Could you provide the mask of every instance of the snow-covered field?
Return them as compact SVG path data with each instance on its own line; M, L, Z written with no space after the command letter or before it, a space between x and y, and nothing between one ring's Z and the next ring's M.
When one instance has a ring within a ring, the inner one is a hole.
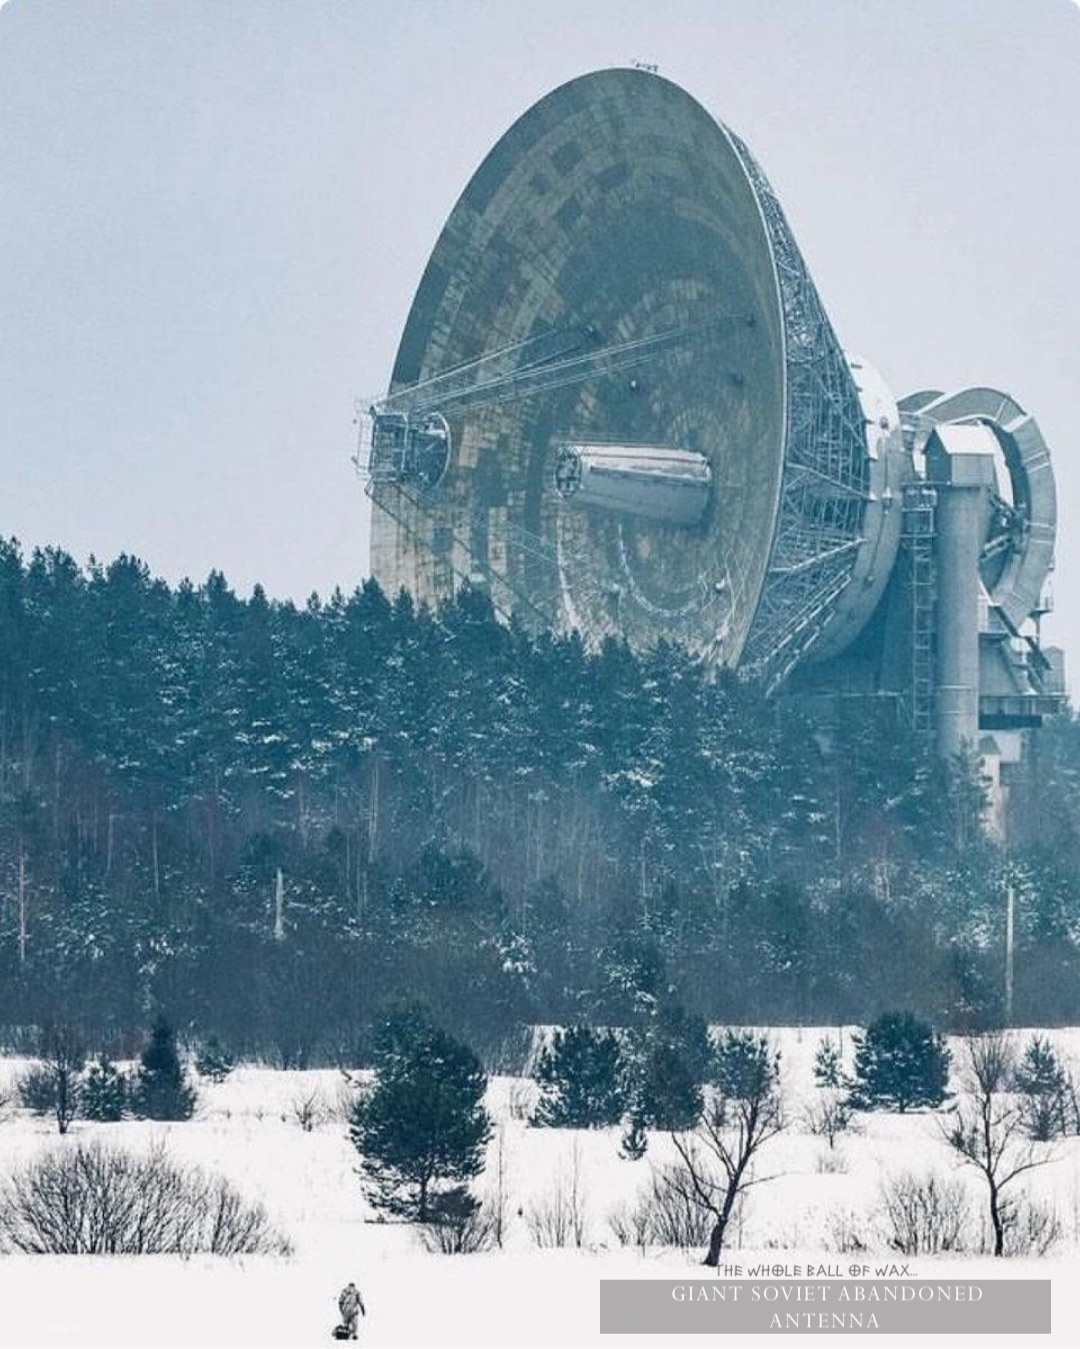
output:
M622 1248L606 1220L648 1182L651 1166L671 1156L668 1139L653 1135L645 1159L629 1163L618 1156L619 1130L585 1132L531 1128L521 1116L530 1099L530 1083L505 1077L491 1082L488 1105L498 1122L490 1166L477 1191L493 1186L495 1150L501 1147L508 1222L503 1249L466 1257L429 1253L408 1226L376 1221L362 1194L340 1109L343 1080L335 1071L291 1072L244 1066L219 1085L201 1083L198 1115L184 1124L75 1122L67 1140L57 1138L55 1124L9 1106L0 1125L0 1172L6 1173L41 1151L97 1136L140 1150L163 1138L170 1156L228 1176L247 1198L260 1200L296 1249L289 1258L67 1257L0 1255L0 1346L303 1346L330 1343L338 1289L355 1278L368 1305L360 1342L373 1346L558 1346L661 1342L656 1338L598 1336L600 1278L701 1278L700 1253ZM966 1176L976 1204L983 1196L971 1172L959 1172L931 1114L858 1116L860 1132L838 1138L834 1152L802 1122L813 1095L812 1059L823 1031L778 1031L789 1129L761 1153L759 1174L776 1177L750 1191L726 1258L747 1268L762 1259L784 1264L891 1260L875 1219L882 1177L904 1171ZM910 1261L917 1275L1051 1277L1054 1290L1054 1344L1080 1346L1080 1138L1054 1145L1053 1161L1023 1179L1029 1193L1055 1208L1064 1236L1045 1259L1001 1262L967 1256ZM575 1176L588 1231L582 1249L539 1249L530 1234L529 1212ZM1080 1064L1080 1030L1048 1033L1064 1060ZM860 1258L836 1253L841 1234L859 1234L872 1252ZM309 1132L299 1124L300 1104L312 1100L323 1117ZM0 1093L26 1063L0 1060ZM997 1343L1035 1343L1003 1336Z

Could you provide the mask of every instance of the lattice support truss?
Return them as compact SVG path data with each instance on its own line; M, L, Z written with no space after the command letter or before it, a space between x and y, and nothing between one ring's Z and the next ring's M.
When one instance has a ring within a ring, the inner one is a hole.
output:
M869 491L869 470L865 421L854 379L770 184L744 143L729 133L759 200L776 267L784 319L786 394L786 451L777 524L763 592L741 662L743 668L777 686L815 640L834 613L855 566Z

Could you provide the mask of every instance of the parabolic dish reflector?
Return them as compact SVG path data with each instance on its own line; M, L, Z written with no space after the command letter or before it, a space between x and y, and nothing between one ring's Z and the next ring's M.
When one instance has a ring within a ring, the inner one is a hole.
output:
M575 78L534 105L497 143L468 184L442 231L415 296L377 423L385 445L409 443L409 454L373 476L372 572L391 595L403 588L435 605L467 580L487 586L498 609L530 623L580 631L592 641L614 633L641 650L663 640L683 643L718 664L740 664L778 678L817 643L835 648L854 636L877 601L895 550L895 532L877 503L902 454L895 405L868 425L854 375L837 342L773 193L746 147L679 87L648 72L614 69Z

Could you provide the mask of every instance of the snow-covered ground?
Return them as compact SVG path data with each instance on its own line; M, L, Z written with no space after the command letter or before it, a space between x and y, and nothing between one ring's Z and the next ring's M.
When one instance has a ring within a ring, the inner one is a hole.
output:
M648 1182L651 1166L671 1156L668 1139L653 1135L645 1159L629 1163L618 1156L619 1130L570 1131L530 1128L522 1116L530 1101L531 1083L504 1077L492 1081L488 1104L499 1125L480 1193L494 1185L494 1152L501 1147L508 1221L503 1249L470 1256L433 1255L405 1225L379 1221L364 1200L341 1113L343 1078L335 1071L291 1072L243 1066L221 1084L201 1083L198 1115L182 1124L77 1122L63 1141L51 1123L10 1107L0 1125L0 1173L6 1173L41 1151L96 1136L140 1150L163 1138L170 1156L228 1176L247 1198L260 1200L296 1249L289 1258L67 1257L0 1255L0 1346L301 1346L326 1344L336 1317L336 1292L353 1277L368 1304L360 1342L373 1346L559 1346L659 1343L658 1337L599 1337L600 1278L701 1278L700 1253L621 1248L606 1220ZM874 1230L881 1178L902 1171L966 1176L976 1205L983 1197L973 1174L958 1171L931 1114L859 1116L859 1132L838 1139L835 1150L806 1130L803 1112L815 1093L810 1065L822 1030L777 1031L790 1128L761 1153L759 1173L776 1177L749 1193L726 1258L749 1269L759 1258L786 1265L851 1261L836 1251L839 1235L855 1231L879 1249L871 1264L893 1259ZM1023 1179L1028 1192L1056 1208L1064 1237L1045 1259L1002 1262L968 1256L910 1261L918 1276L1051 1277L1054 1301L1053 1344L1080 1346L1080 1138L1055 1144L1053 1161ZM529 1212L575 1177L588 1228L583 1249L538 1249L530 1232ZM1080 1065L1080 1030L1048 1033L1064 1060ZM26 1063L0 1060L0 1093ZM309 1132L297 1118L310 1100L321 1118ZM996 1343L1036 1343L1036 1338L1003 1338Z

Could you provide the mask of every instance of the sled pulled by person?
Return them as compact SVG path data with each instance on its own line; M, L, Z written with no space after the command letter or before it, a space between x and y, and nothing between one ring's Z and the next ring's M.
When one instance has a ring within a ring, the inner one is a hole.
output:
M354 1283L350 1281L339 1295L338 1305L341 1321L333 1330L333 1338L340 1340L356 1340L358 1336L358 1318L367 1314L359 1291Z

